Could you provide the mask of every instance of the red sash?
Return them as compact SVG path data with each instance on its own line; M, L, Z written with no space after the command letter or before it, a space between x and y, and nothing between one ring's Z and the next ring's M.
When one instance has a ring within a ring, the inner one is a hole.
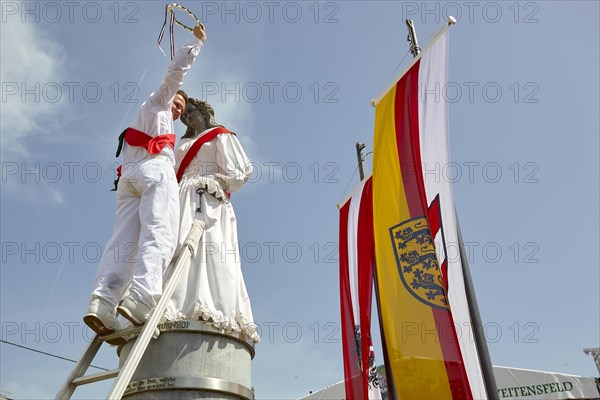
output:
M168 145L172 148L174 148L176 138L176 134L166 134L152 137L138 130L131 128L127 128L124 138L126 143L132 146L142 147L146 149L148 153L153 155L158 154Z
M123 141L132 146L141 147L147 150L149 154L154 155L159 154L167 145L173 148L176 140L176 134L166 134L152 137L138 130L131 128L126 128L119 136L118 141L118 147L116 153L116 157L119 157L123 147ZM116 192L122 169L122 165L119 165L117 169L117 178L114 182L114 189L111 190Z
M189 165L192 160L198 152L201 147L206 143L213 139L220 134L226 133L236 135L232 132L223 127L216 127L216 128L207 133L195 141L185 155L178 169L177 174L177 178L178 182L180 182L185 171Z

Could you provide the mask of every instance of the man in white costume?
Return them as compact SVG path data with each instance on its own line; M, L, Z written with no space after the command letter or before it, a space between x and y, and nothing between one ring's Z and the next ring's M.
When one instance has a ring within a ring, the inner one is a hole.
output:
M178 188L174 169L175 161L173 148L175 143L174 122L182 113L186 104L185 92L180 90L185 75L192 65L199 53L206 37L203 26L199 25L194 28L195 41L185 46L177 52L160 87L143 103L133 124L122 134L119 149L123 146L123 167L117 189L117 208L113 234L106 246L98 268L88 310L83 319L86 324L98 334L103 335L119 329L116 311L135 324L144 324L162 294L163 276L176 248L179 223L179 209ZM128 296L122 299L128 290Z
M178 145L176 152L177 166L177 176L180 183L180 200L181 212L179 246L184 242L194 220L205 222L205 229L196 253L190 261L190 265L181 278L167 308L166 318L170 320L191 319L209 321L216 327L228 332L242 332L256 343L260 341L253 318L251 306L242 273L238 242L236 217L229 194L240 189L252 174L252 165L235 134L214 122L214 109L207 103L190 98L181 119L188 128Z

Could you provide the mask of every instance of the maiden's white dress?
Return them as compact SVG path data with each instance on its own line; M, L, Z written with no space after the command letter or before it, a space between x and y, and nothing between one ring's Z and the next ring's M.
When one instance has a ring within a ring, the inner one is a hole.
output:
M260 341L254 322L249 298L242 273L235 212L227 194L239 190L252 174L252 165L234 134L222 133L202 146L187 168L180 182L180 228L177 254L188 233L195 218L205 222L205 230L196 253L192 258L187 269L184 273L167 308L166 317L170 321L185 319L210 321L214 326L228 332L242 332L256 342ZM214 128L210 128L193 139L182 139L175 154L178 169L180 162L194 142ZM198 187L206 190L200 198L197 192ZM200 204L201 212L196 211Z

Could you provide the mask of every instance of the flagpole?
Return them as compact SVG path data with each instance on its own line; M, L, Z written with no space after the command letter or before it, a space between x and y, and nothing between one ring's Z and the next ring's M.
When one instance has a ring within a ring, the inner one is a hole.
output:
M356 148L358 163L360 181L364 180L365 176L364 171L364 163L365 159L363 153L364 148L365 150L365 144L360 142L356 142Z
M358 164L359 173L360 181L361 183L365 178L365 170L364 166L365 162L365 157L363 151L366 147L364 143L358 142L356 144L356 149ZM353 191L345 198L336 205L339 210L348 201L353 197L357 190L360 185L357 187L355 187ZM369 176L370 178L370 173Z
M482 373L488 399L493 400L499 400L498 392L492 363L489 353L478 305L470 272L467 255L465 249L457 214L455 209L456 222L459 246L465 291L470 314L475 342L478 351Z
M375 107L390 90L395 86L397 82L420 58L421 51L419 54L413 58L413 60L398 76L393 79L391 84L386 87L377 97L373 98L370 102L371 106ZM438 31L428 44L423 51L427 51L446 31L448 27L456 23L457 21L453 16L449 16L447 21Z
M380 333L381 341L382 343L383 363L385 374L387 390L387 395L389 400L397 400L397 396L391 367L388 368L391 364L387 347L383 322L381 308L378 279L376 263L378 262L374 258L373 273L373 284L375 295L375 299L377 310Z
M421 47L420 49L417 38L413 20L406 20L406 24L409 32L408 40L411 44L410 49L412 56L416 58L421 51Z

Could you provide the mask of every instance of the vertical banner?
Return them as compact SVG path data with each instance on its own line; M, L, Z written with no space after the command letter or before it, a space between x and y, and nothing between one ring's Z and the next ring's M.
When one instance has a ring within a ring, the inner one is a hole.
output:
M370 178L360 183L352 197L340 208L340 234L339 243L341 312L342 318L342 339L344 363L345 391L347 399L381 399L370 330L374 258L373 224L372 215L372 184Z
M373 173L373 210L377 273L383 339L390 365L392 382L398 399L487 399L478 353L473 340L461 266L451 185L438 172L448 165L448 125L446 101L441 96L447 82L448 33L447 25L429 47L424 50L398 82L376 104ZM449 257L448 248L455 249Z

